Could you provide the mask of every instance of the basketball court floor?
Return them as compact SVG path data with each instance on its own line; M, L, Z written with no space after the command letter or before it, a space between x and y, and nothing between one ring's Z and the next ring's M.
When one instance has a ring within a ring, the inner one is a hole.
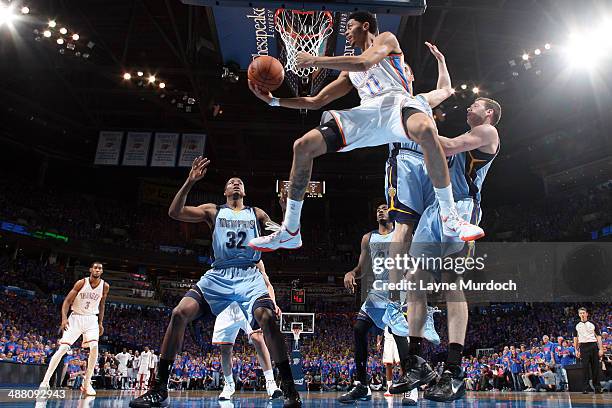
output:
M422 408L431 407L459 407L481 408L481 407L512 408L537 407L556 408L608 407L612 406L612 394L607 393L602 395L575 393L474 392L468 392L467 396L463 399L450 404L438 403L422 399L417 406ZM82 398L80 392L67 390L64 399L50 399L46 401L22 400L7 398L5 392L1 392L0 406L8 408L17 407L56 408L64 407L69 408L103 408L128 407L129 401L136 395L134 391L111 391L101 390L96 397ZM268 401L265 394L261 392L254 392L236 393L232 401L217 401L218 392L198 391L173 391L170 407L183 408L187 407L254 408L264 407L277 408L282 407L282 400ZM334 392L302 392L304 407L335 407L347 405L337 403L336 398L341 394ZM372 402L362 402L355 404L360 407L401 407L401 397L386 398L380 393L374 393Z

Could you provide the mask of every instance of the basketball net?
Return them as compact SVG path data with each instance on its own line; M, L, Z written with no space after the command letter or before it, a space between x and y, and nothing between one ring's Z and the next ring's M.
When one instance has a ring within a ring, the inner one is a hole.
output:
M318 69L317 67L301 68L297 68L297 56L299 52L305 52L317 56L321 54L321 46L326 38L333 32L333 17L330 11L321 12L315 11L288 10L281 8L276 11L275 16L275 28L279 33L285 45L287 56L286 69L303 78L307 77Z
M299 328L294 328L292 329L294 341L297 342L299 341L302 330Z

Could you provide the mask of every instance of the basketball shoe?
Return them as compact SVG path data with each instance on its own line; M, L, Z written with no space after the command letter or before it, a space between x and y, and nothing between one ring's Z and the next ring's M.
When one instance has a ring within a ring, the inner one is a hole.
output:
M423 358L412 354L407 360L401 362L404 374L397 383L392 385L389 390L393 394L398 394L410 391L422 385L426 385L433 381L437 377L436 373Z
M221 393L218 398L219 400L224 401L230 400L233 395L235 392L235 383L233 382L226 382Z
M383 323L384 323L389 327L392 334L400 336L405 337L409 336L409 328L408 323L401 309L401 306L396 302L391 301L387 304L385 312L382 318Z
M280 386L284 399L283 404L283 408L302 408L302 402L299 394L295 388L294 382L288 383L283 381Z
M353 403L357 401L368 401L372 399L372 394L370 388L366 385L362 384L358 381L354 381L354 387L350 391L342 395L338 398L338 402L343 403Z
M96 396L96 392L92 386L90 381L88 384L83 384L80 388L81 392L85 394L87 396Z
M159 386L157 381L151 389L141 396L130 401L129 406L131 408L149 408L166 407L169 405L168 390Z
M462 398L465 394L466 390L465 386L463 370L460 368L453 370L446 369L440 377L437 383L427 388L424 393L424 398L430 400L438 402L450 402Z
M402 406L415 406L418 404L418 400L419 394L418 388L415 388L410 391L404 393L401 403Z
M485 234L483 229L478 226L469 223L460 217L456 209L454 208L445 214L440 214L443 228L443 234L452 237L458 237L463 241L473 241L483 237Z
M281 225L271 222L266 222L266 230L273 231L271 235L262 236L252 239L248 244L249 247L258 251L265 252L271 252L280 249L299 249L302 245L301 235L299 227L295 232L289 231L285 225Z
M282 391L278 388L276 382L274 381L266 381L266 390L270 400L277 399L283 396L283 395Z

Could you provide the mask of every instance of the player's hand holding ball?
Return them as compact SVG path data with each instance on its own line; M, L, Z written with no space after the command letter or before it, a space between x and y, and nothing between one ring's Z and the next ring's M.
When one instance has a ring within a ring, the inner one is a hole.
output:
M193 161L191 169L188 178L188 180L192 182L196 182L203 178L207 171L207 168L210 163L210 160L201 156L199 156Z
M284 69L280 61L273 57L269 56L261 56L254 59L249 66L247 70L248 81L248 85L251 91L260 99L269 104L273 97L271 92L279 88L284 80Z

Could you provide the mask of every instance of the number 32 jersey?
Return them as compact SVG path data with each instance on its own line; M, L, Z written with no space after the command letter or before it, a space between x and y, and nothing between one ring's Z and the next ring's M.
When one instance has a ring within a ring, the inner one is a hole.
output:
M258 223L254 208L250 207L245 207L241 210L236 211L230 208L226 205L218 206L218 210L215 222L212 245L215 259L212 266L216 269L239 266L251 266L258 262L261 258L261 252L254 250L248 246L248 242L252 239L260 235Z

